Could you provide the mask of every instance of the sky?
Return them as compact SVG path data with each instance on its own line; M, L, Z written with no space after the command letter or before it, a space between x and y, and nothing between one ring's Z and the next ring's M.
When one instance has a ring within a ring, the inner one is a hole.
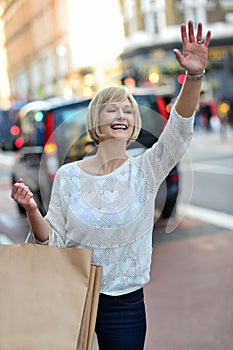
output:
M69 0L69 23L70 43L73 54L73 62L77 68L79 67L104 63L119 55L122 51L124 47L124 32L122 19L117 0L85 0L85 1Z

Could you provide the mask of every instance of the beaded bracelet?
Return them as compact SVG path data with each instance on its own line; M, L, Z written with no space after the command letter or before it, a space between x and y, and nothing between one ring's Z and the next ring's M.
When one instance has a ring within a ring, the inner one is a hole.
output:
M188 74L187 70L185 73L187 78L187 79L192 80L198 80L203 78L205 74L205 68L202 73L196 74Z

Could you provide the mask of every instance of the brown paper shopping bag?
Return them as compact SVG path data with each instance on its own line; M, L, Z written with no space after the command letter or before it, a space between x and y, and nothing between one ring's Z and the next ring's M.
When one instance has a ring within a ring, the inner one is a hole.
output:
M25 243L21 244L5 245L0 246L0 350L91 350L92 346L98 302L101 274L101 268L91 265L91 249L64 248Z

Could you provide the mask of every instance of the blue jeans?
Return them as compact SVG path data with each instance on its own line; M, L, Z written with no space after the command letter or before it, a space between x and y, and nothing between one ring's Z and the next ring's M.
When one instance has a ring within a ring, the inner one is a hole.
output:
M144 346L146 331L146 319L144 299L143 289L138 290L121 296L111 296L100 294L99 304L98 309L95 332L96 332L99 346L99 350L143 350Z

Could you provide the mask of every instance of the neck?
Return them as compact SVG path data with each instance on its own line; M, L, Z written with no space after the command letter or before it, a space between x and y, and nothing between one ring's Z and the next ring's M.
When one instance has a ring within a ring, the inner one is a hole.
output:
M101 157L103 160L107 161L111 161L115 159L123 159L127 158L126 151L126 141L118 140L110 140L112 141L107 141L101 142L98 146L98 150L97 155Z
M106 141L99 144L97 153L95 157L95 160L99 167L99 173L101 174L105 174L109 173L113 171L123 164L127 159L128 157L126 153L126 142L117 140L118 142L112 142L112 139L110 142Z

